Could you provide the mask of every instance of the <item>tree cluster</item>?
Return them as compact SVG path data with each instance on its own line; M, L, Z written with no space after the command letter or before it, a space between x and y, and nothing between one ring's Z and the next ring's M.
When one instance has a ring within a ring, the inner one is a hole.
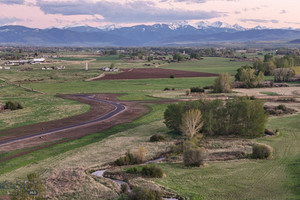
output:
M275 69L278 68L291 68L297 65L300 65L300 57L295 54L290 54L280 57L275 57L271 54L266 54L263 60L259 59L258 59L253 62L253 69L257 70L255 71L263 72L265 76L266 75L273 75Z
M235 98L227 100L224 102L220 100L208 101L203 101L203 100L191 102L183 102L176 104L169 105L164 114L164 122L169 129L176 132L182 132L181 128L182 124L182 120L185 113L189 110L195 109L200 110L201 114L202 114L200 123L204 123L201 129L202 133L209 135L227 135L232 134L239 135L248 136L252 137L262 135L264 134L265 124L267 120L267 115L264 113L263 102L259 100L251 100L247 97L235 97Z
M241 81L244 85L244 87L249 88L253 88L261 86L263 82L264 78L264 73L260 71L256 71L256 70L247 65L243 66L237 70L237 74L235 76L235 80L237 81Z

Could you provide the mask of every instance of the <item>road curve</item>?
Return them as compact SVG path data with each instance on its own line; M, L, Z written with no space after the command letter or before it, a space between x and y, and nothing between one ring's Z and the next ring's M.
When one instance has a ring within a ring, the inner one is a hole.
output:
M111 105L115 108L111 111L103 115L92 120L68 126L54 129L33 134L19 137L3 141L0 141L0 146L6 145L10 143L12 143L26 139L34 138L35 137L39 137L51 134L57 132L63 131L76 128L87 125L97 122L103 121L113 117L117 115L126 109L126 107L124 105L106 100L100 99L95 98L92 94L92 96L80 95L71 95L73 96L85 98L90 100L94 101Z

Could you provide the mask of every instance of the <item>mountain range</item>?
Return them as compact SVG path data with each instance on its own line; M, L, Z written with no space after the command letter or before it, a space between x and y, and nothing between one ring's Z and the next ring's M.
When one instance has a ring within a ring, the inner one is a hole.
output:
M244 28L236 24L232 26L222 22L207 23L202 21L192 26L186 22L166 24L140 25L129 27L118 27L114 25L99 28L87 26L82 26L58 28L39 29L13 25L3 26L0 27L0 45L19 45L42 46L129 46L194 46L202 44L228 42L285 41L296 40L300 38L300 30L286 29L269 29L265 27L258 26L250 29Z

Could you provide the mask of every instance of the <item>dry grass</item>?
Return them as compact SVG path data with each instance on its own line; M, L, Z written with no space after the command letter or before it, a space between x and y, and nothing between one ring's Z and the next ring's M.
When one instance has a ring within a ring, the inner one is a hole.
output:
M5 180L15 180L18 178L24 178L29 173L34 171L40 173L42 178L47 180L47 187L48 188L47 194L52 197L58 195L60 200L66 197L73 199L84 199L83 196L89 194L93 198L97 199L97 195L104 195L100 199L110 199L115 193L112 191L108 192L104 189L105 186L97 184L86 175L84 175L84 170L94 166L99 166L115 160L124 154L128 150L136 151L140 147L145 147L147 151L146 159L152 158L159 153L167 150L171 146L171 142L159 142L155 143L149 142L149 137L155 133L164 134L168 131L162 121L158 121L149 124L140 126L117 134L110 137L99 142L82 147L47 159L31 165L28 165L8 173L0 176L0 181ZM51 196L52 191L55 195ZM98 192L103 189L104 191Z
M244 89L233 89L234 92L238 92L240 96L241 95L256 96L262 96L262 95L266 96L267 95L261 93L270 92L276 93L279 95L292 95L299 94L300 92L300 87L280 87L278 88L262 88Z

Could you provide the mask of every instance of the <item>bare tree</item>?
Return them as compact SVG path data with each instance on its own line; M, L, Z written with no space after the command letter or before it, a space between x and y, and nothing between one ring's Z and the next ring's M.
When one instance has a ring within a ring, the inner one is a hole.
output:
M200 110L196 109L191 109L184 113L182 117L182 121L180 127L180 129L183 135L188 137L191 138L202 128L203 124L202 119L202 115Z

